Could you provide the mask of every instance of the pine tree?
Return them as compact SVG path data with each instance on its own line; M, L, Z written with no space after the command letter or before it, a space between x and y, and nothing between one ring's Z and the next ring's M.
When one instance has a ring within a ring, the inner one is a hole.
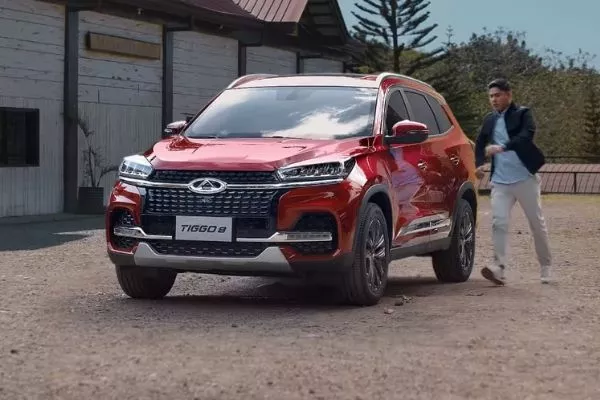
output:
M385 45L390 50L392 57L393 71L398 73L402 72L409 75L420 69L425 68L437 62L445 56L444 49L440 47L430 51L421 50L436 40L437 36L431 34L438 24L433 24L425 27L421 26L428 20L430 13L426 10L431 3L426 0L360 0L364 4L355 3L356 8L362 13L351 12L358 21L354 28L356 34L373 47L373 43L368 41L374 40ZM418 56L401 72L400 59L404 51L418 51ZM376 56L382 56L378 52Z
M480 123L478 115L473 111L470 103L472 94L470 84L465 80L461 70L463 62L460 52L460 48L453 40L453 29L449 27L446 33L447 39L443 46L446 53L445 59L430 68L418 72L415 77L425 80L431 84L443 95L450 106L453 110L454 114L462 128L469 137L475 138L477 133L476 131Z
M592 86L588 93L584 114L584 121L585 119L584 127L585 139L583 142L583 152L587 155L594 157L600 157L600 97L598 93L598 88Z

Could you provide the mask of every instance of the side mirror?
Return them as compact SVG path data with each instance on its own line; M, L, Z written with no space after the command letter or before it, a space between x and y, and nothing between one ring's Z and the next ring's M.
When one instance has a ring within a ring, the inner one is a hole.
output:
M186 121L177 121L171 123L167 125L163 132L163 136L166 137L177 135L181 133L183 129L186 125Z
M428 139L429 131L426 125L421 123L408 120L404 120L396 123L392 128L393 135L389 136L384 136L384 144L418 144Z

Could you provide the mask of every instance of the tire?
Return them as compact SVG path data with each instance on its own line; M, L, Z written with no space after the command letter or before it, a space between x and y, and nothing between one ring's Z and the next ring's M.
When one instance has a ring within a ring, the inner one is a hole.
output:
M446 250L433 253L432 258L433 268L438 281L446 283L456 283L468 281L473 269L476 240L474 215L470 205L465 199L459 199L455 218L450 247Z
M116 272L119 283L123 291L130 297L138 299L160 299L166 296L170 291L174 284L178 272L170 270L154 268L143 268L127 266L116 266Z
M383 295L387 286L388 272L390 257L390 241L388 229L385 217L380 207L373 203L369 203L360 218L356 235L355 256L353 264L350 270L343 274L342 289L345 303L361 306L371 306L377 304ZM383 244L377 244L381 242L383 236Z

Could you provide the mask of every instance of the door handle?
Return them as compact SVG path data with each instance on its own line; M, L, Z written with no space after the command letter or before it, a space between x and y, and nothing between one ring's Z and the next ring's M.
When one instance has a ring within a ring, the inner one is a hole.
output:
M455 155L453 155L449 157L450 161L456 166L460 163L460 158L457 156Z
M418 167L419 168L423 170L427 168L427 163L423 161L419 161L417 165Z

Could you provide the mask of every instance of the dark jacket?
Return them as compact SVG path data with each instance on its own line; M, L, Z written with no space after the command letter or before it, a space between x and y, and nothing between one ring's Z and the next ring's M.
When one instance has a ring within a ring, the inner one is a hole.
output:
M535 174L545 163L545 157L541 150L534 144L534 137L536 129L536 125L531 111L529 108L511 103L504 116L508 133L510 140L505 146L506 151L514 150L521 161L531 174ZM495 113L491 112L485 117L480 131L476 141L475 151L476 165L478 167L486 163L485 148L488 144L493 143L493 133L497 117ZM492 156L491 169L491 175L494 171L494 162Z

